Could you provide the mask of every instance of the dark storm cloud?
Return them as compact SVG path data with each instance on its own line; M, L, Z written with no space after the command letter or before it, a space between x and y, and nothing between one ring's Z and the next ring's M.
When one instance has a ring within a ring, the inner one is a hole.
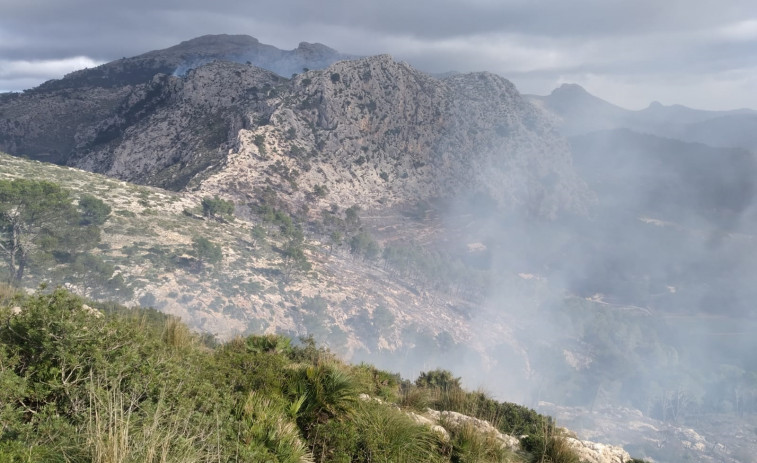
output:
M636 79L645 103L660 96L683 73L700 73L703 81L738 84L733 92L746 94L756 88L753 81L746 78L757 48L757 8L752 1L610 0L520 0L360 1L331 0L253 1L106 1L0 0L0 89L19 90L18 83L33 81L32 75L7 77L11 67L19 69L18 62L38 64L39 69L50 69L48 61L59 62L83 56L99 63L169 46L199 35L215 33L244 33L281 48L294 48L299 41L321 42L347 53L360 54L388 53L424 69L435 72L489 70L509 77L537 72L549 77L536 81L515 81L524 90L545 92L563 81L577 81L596 93L614 94L619 103L632 104L634 99L624 98L621 86ZM681 103L706 105L700 90L699 95ZM734 79L733 73L741 70L743 74ZM49 73L46 78L61 77Z

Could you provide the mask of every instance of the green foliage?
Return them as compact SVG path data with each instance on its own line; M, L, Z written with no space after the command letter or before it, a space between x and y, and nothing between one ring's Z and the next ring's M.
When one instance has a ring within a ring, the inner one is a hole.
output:
M385 263L395 275L407 281L413 281L453 295L461 295L471 300L477 300L489 283L489 275L486 271L467 265L459 259L440 250L429 249L413 243L407 244L390 243L384 247L382 254Z
M380 253L380 249L378 243L366 232L361 231L350 239L349 243L350 247L350 251L352 254L361 256L367 260L373 260L377 258Z
M460 389L461 385L460 382L461 378L452 376L453 375L449 370L437 369L427 372L421 372L415 383L419 387L444 389L442 390Z
M118 296L123 299L129 299L133 294L133 289L127 286L122 276L116 273L114 265L104 261L100 256L84 253L76 256L71 264L66 267L64 280L79 286L82 288L82 293L89 297L96 298L102 298L108 296Z
M359 216L360 208L358 205L353 205L345 210L345 222L348 227L356 228L360 226L360 220Z
M43 261L50 258L55 251L67 253L79 251L93 246L99 242L99 229L94 226L80 228L82 218L76 209L68 192L56 184L45 181L20 180L0 180L0 252L6 262L10 279L17 282L21 281L29 265L35 261Z
M203 216L210 218L219 219L230 218L234 212L234 204L232 201L220 199L217 195L214 197L204 197L201 202L203 214Z
M339 246L341 245L343 240L343 236L341 232L334 230L329 236L329 240L330 250L333 251L333 247L335 246Z
M347 415L352 412L357 400L357 391L355 379L335 363L323 363L316 365L307 366L297 370L289 392L292 398L303 401L298 413L298 421L302 429L308 429L310 422L322 422L339 415Z
M316 197L323 198L327 196L329 191L328 187L325 185L316 184L313 189L313 193Z
M399 374L380 370L371 365L363 363L353 369L353 374L360 385L362 390L366 391L369 395L378 397L386 401L394 403L398 401L399 397L401 378Z
M443 452L443 446L438 435L432 431L429 427L417 424L401 411L372 402L359 402L349 420L333 420L316 424L311 431L314 453L318 462L362 463L379 462L389 463L440 462L448 461Z
M494 435L483 433L473 425L469 423L458 426L447 425L446 428L450 429L452 450L451 459L453 463L495 463L506 462L515 460L513 453L502 445L501 441L494 436Z
M88 194L81 194L78 205L81 212L81 225L89 225L102 226L108 218L111 212L111 207L95 196Z
M282 251L283 260L281 266L282 274L284 275L285 281L289 281L295 276L309 271L312 267L304 252L304 248L301 242L293 239L287 242Z
M63 290L25 297L6 286L0 286L0 451L0 461L123 462L427 462L512 461L489 437L465 428L451 430L451 440L445 443L429 426L417 424L402 410L374 400L358 400L361 392L395 401L402 381L398 375L364 365L352 367L335 360L332 354L307 339L293 346L287 338L271 335L237 338L218 346L191 332L177 319L149 309L128 309L112 304L98 304L99 310L84 306L81 299ZM429 384L454 382L456 378L440 372L426 375Z
M288 419L281 407L276 405L274 401L251 391L240 410L238 417L240 424L238 461L254 463L261 462L294 463L305 463L313 461L306 444L301 437L298 429L294 423Z
M304 235L302 229L286 211L272 207L268 204L263 204L256 207L255 210L264 222L278 227L280 235L291 240L302 242L304 239Z
M259 225L253 225L251 232L251 236L253 240L253 244L265 244L266 234L265 228Z
M416 382L415 388L408 385L404 386L402 403L409 407L422 409L426 407L441 411L453 411L485 420L504 433L514 435L534 435L544 433L544 428L552 426L551 418L540 415L533 410L523 406L507 402L500 402L488 397L485 393L478 391L467 391L458 386L460 378L456 378L449 372L445 370L436 370L428 373L422 373Z
M354 423L361 432L358 444L358 461L370 462L374 461L389 462L439 462L446 461L441 451L440 436L433 431L429 427L417 424L406 415L398 410L370 402L362 402L355 416Z
M564 436L558 434L554 429L550 427L540 434L532 434L521 439L521 445L524 450L530 453L530 463L580 463L579 456L568 443Z
M206 263L215 264L221 261L223 257L223 253L220 245L215 244L206 238L202 237L194 237L192 240L192 253L198 263L200 269L202 269Z
M265 136L261 134L259 134L254 137L253 143L257 146L258 150L261 155L265 155L266 153L265 140Z
M251 336L246 340L246 344L249 351L255 353L264 353L287 354L291 352L292 348L290 339L279 335L264 335L260 336Z

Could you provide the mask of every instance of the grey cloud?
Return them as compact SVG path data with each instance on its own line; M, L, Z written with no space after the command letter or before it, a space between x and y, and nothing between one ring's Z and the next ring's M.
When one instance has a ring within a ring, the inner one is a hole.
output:
M3 14L0 18L0 60L58 60L84 55L96 61L111 60L173 45L199 35L219 33L248 34L280 48L294 48L299 41L322 42L345 53L360 54L389 53L420 68L434 72L488 70L510 77L541 71L552 73L550 81L560 81L561 76L589 72L625 80L630 75L653 75L666 72L706 74L741 68L753 62L756 48L749 35L750 28L738 25L757 16L757 4L750 1L732 0L725 7L721 1L701 0L695 2L640 0L632 2L616 0L533 0L450 0L428 1L308 0L239 2L224 0L102 2L91 0L17 2L1 0Z

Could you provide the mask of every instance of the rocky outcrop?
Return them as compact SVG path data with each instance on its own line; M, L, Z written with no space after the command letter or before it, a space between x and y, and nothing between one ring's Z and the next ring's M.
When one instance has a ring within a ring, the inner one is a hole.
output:
M439 411L427 409L425 415L434 421L438 425L445 427L450 430L454 430L466 426L470 426L477 430L482 434L493 436L504 447L517 451L520 447L520 442L518 438L501 432L487 421L452 411Z
M584 441L571 437L565 437L566 440L578 455L581 462L592 463L624 463L631 460L631 456L621 447L588 441Z
M554 416L557 420L582 436L595 441L616 442L628 447L635 455L649 461L671 462L682 461L693 461L711 463L734 463L744 461L740 454L754 454L754 441L748 436L754 426L752 421L724 420L722 429L718 429L720 419L710 419L708 426L698 432L681 423L663 422L644 415L640 410L621 407L604 407L593 410L576 407L559 406L541 401L538 411ZM609 453L613 452L600 445L589 446L594 451ZM570 442L580 453L585 445L574 442Z

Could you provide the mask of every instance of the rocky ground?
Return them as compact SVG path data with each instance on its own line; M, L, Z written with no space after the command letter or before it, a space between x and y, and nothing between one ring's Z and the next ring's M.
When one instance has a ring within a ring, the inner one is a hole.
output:
M754 430L757 423L753 418L746 418L703 416L696 420L691 418L680 423L663 422L649 418L639 410L616 407L606 407L595 410L588 410L584 408L559 406L549 403L540 403L537 410L555 417L560 424L569 428L583 438L594 441L609 442L621 445L635 456L658 462L671 462L688 461L720 463L748 463L757 461L757 435ZM693 426L700 430L697 431L688 426Z

